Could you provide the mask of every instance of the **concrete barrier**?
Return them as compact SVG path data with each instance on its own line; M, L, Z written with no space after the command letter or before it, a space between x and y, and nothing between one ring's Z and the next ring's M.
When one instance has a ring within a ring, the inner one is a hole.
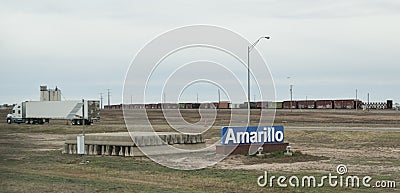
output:
M205 147L205 140L201 134L185 134L169 132L158 132L157 134L149 132L137 132L133 133L133 140L128 132L117 132L113 133L103 133L85 134L85 149L87 155L118 156L132 157L135 156L143 156L143 154L138 147L155 146L175 145L183 149L195 149ZM62 153L67 154L77 154L76 135L68 135Z

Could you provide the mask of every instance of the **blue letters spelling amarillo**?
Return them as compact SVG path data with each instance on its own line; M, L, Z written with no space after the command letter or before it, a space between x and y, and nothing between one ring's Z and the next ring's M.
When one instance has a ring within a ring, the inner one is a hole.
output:
M277 143L284 143L284 130L283 126L250 126L248 127L223 127L221 130L221 145L228 145L249 144L254 144Z

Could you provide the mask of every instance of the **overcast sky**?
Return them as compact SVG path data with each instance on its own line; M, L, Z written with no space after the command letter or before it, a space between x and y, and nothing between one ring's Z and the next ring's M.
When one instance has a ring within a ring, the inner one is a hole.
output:
M400 24L400 0L312 0L213 1L160 1L58 1L50 0L0 1L0 62L1 68L0 83L0 103L17 103L23 100L39 100L39 85L46 85L52 88L57 86L62 90L64 99L98 99L102 92L105 97L108 88L111 89L111 103L121 103L124 78L131 62L137 52L148 42L166 31L186 25L201 24L216 25L230 29L251 41L265 35L271 36L270 40L258 43L257 48L269 66L275 82L277 100L285 100L289 98L289 84L294 84L294 99L355 98L356 88L360 99L366 101L367 92L371 94L371 101L383 101L390 98L396 102L400 102ZM199 100L216 100L204 92L200 92Z

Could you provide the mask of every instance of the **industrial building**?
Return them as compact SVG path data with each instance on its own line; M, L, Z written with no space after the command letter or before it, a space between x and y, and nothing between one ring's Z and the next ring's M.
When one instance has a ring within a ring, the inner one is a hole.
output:
M48 89L47 86L40 86L40 101L61 101L61 90L56 87L55 89Z

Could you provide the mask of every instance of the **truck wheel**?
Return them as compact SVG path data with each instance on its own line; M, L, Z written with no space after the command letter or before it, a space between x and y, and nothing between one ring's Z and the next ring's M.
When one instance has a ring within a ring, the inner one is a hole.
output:
M11 119L7 119L7 123L10 124L11 124L12 120L11 122Z

